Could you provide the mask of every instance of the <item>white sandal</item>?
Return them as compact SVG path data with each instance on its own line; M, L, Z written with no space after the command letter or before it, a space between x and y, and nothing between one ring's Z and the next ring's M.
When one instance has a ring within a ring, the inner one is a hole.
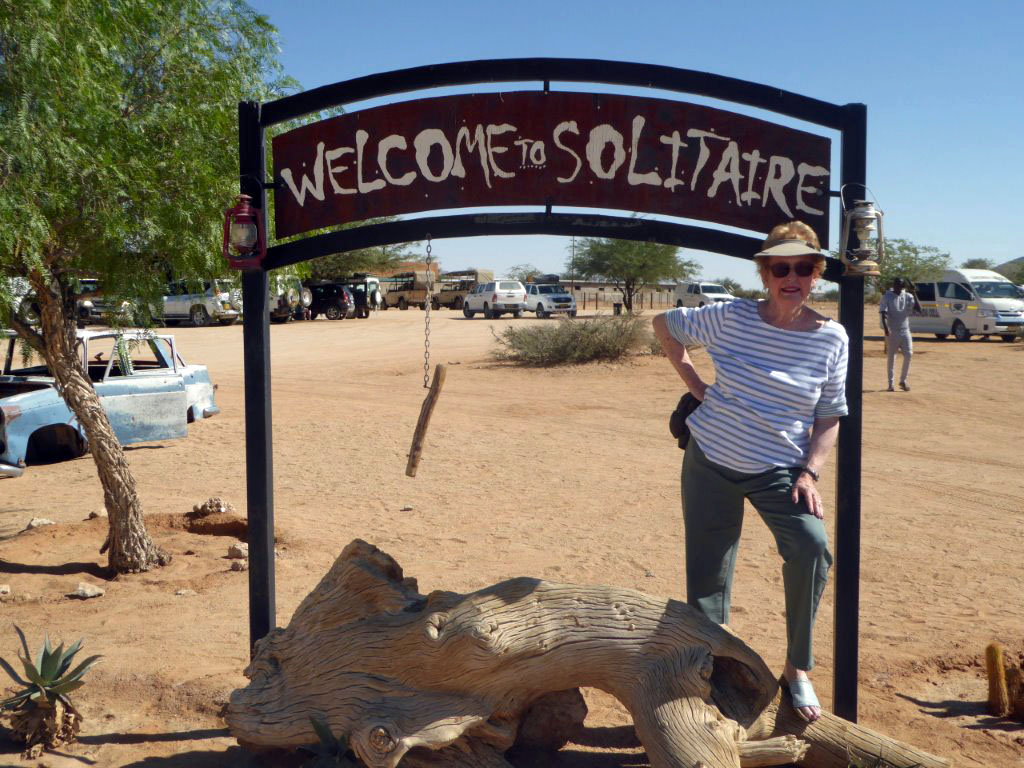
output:
M785 683L790 693L792 706L797 712L797 714L807 722L815 722L806 716L801 712L801 708L812 707L822 708L817 697L810 679L798 679L800 680L787 681Z

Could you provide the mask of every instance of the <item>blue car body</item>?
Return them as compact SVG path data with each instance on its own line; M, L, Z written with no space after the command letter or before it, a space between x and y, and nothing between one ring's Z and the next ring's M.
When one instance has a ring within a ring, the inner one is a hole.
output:
M188 422L218 414L213 388L206 365L187 365L175 349L173 337L139 330L94 332L79 330L76 349L121 445L186 437ZM2 372L0 376L0 477L17 477L23 473L26 462L45 454L81 455L88 448L84 431L56 388L55 379L44 364L26 365L19 355L18 340L11 331L0 331L0 342L5 344ZM103 351L93 354L98 347L107 350L106 360Z

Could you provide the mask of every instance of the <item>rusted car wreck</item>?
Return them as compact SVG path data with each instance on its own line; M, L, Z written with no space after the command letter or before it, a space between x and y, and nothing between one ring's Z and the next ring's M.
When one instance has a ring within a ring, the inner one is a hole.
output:
M220 413L206 365L187 365L176 349L173 337L142 330L112 331L79 331L77 344L83 369L87 371L116 435L122 445L187 437L187 423ZM0 344L4 345L3 367L0 376L0 477L19 477L27 464L81 456L87 449L87 442L82 426L56 390L55 380L43 359L22 345L12 331L0 331Z

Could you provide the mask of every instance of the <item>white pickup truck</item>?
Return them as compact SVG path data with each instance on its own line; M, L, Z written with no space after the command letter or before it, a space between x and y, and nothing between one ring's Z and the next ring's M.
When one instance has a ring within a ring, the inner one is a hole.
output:
M722 285L702 282L691 282L687 283L681 283L676 286L674 293L676 307L698 307L717 302L733 301L736 297L729 293Z

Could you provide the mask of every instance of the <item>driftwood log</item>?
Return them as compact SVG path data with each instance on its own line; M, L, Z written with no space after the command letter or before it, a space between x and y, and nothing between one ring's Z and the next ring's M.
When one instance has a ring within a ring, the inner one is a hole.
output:
M310 718L322 720L336 736L345 736L362 762L372 768L403 766L509 767L503 753L514 744L524 713L544 695L586 686L603 690L620 700L633 716L635 730L653 768L729 768L797 763L818 768L847 768L851 756L871 766L878 755L894 768L946 768L950 763L827 713L813 725L806 724L789 705L788 696L760 657L744 642L684 603L652 597L629 589L558 584L530 578L513 579L467 595L440 591L424 596L389 555L357 539L347 546L317 587L303 600L286 629L276 629L258 643L246 673L250 685L233 692L224 717L233 735L249 749L293 748L317 742Z

